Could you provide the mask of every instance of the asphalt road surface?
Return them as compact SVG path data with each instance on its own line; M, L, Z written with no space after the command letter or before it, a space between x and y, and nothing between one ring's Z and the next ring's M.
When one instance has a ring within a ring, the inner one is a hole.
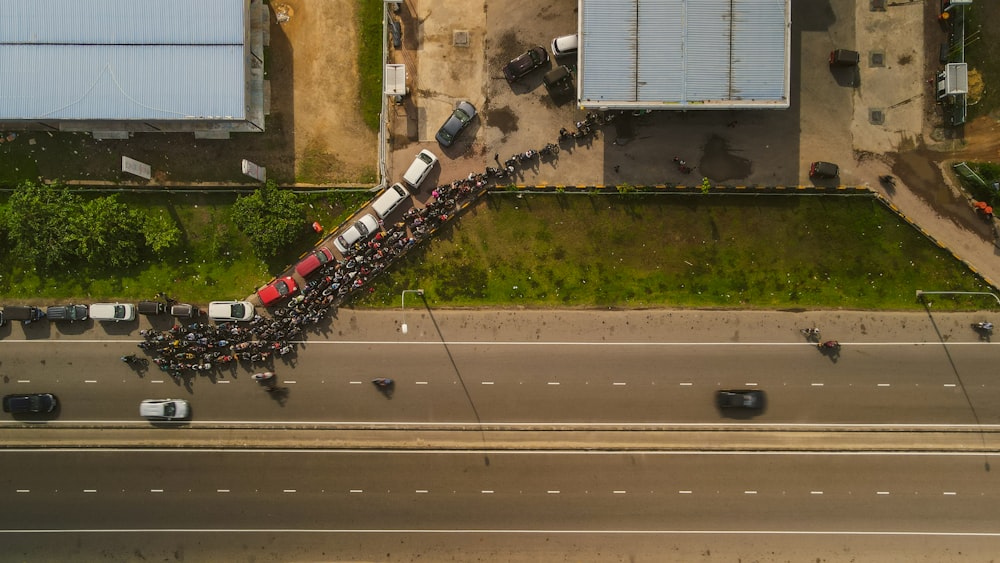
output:
M708 542L726 550L752 538L758 547L782 548L806 535L820 541L834 534L843 542L874 535L898 546L896 557L964 545L1000 547L997 476L990 470L998 456L977 454L796 454L684 452L629 453L313 451L110 451L6 451L0 461L0 527L13 546L33 546L27 554L45 558L82 553L64 543L80 536L117 535L136 546L129 559L144 550L142 538L188 534L225 545L242 544L243 554L269 548L302 534L326 534L330 546L349 544L354 548L378 534L396 559L425 557L439 561L447 552L475 551L483 538L503 535L521 557L540 549L539 537L580 540L565 556L594 559L594 537L634 536L629 548L604 553L613 557L641 556L648 561L675 548ZM196 560L205 553L189 542L187 555ZM931 538L908 545L900 539L911 535ZM424 552L429 535L438 546ZM420 538L410 547L402 537ZM111 548L104 558L122 555Z
M153 366L141 373L118 361L117 356L134 350L134 343L115 341L16 342L0 341L2 392L53 392L61 398L61 408L52 421L139 421L137 404L144 398L187 398L192 404L194 423L215 421L268 422L336 422L612 424L733 422L824 424L1000 424L1000 386L993 375L997 346L983 341L950 344L882 342L847 343L836 357L805 343L541 342L465 343L315 342L307 344L290 363L273 366L285 394L273 397L249 377L252 369L238 368L209 376L195 375L176 380ZM761 413L723 413L714 407L714 392L727 388L760 388L768 394L767 408ZM390 397L377 392L369 380L386 375L397 381Z

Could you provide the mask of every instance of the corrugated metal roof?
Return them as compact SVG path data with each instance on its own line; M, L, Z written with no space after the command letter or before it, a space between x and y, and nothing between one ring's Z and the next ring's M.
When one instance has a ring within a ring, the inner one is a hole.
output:
M160 120L183 119L244 119L246 114L245 47L247 0L32 0L28 1L0 0L0 120Z
M675 107L679 109L744 107L751 106L786 107L789 84L790 0L581 0L580 102L585 106L615 106Z

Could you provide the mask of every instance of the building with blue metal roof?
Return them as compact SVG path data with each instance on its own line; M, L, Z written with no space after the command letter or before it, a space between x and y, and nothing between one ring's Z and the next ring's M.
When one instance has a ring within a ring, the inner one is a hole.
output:
M97 137L124 138L135 132L192 132L206 138L228 137L230 132L263 132L267 90L263 75L263 49L268 40L269 9L257 0L0 0L0 129L19 129L92 132Z
M664 109L683 110L706 109L784 109L789 107L790 74L791 14L790 0L580 0L577 96L580 107L600 109Z

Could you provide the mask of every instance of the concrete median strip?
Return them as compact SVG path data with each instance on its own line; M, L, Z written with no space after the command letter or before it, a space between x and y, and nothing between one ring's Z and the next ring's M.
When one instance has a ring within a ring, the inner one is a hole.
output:
M48 428L33 432L0 427L3 449L134 449L368 450L419 451L442 450L580 452L596 453L630 451L771 452L861 453L870 452L928 453L943 452L1000 452L1000 428L940 427L932 429L891 429L870 427L842 428L755 428L751 425L714 429L573 429L505 429L500 426L482 429L472 426L448 429L392 428L319 429L293 428L196 428L181 433L161 428L103 428L97 433L94 428Z

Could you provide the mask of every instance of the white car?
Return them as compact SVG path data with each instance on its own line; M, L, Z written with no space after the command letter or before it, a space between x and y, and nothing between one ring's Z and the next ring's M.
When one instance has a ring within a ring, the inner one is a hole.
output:
M368 237L374 235L379 228L379 223L373 214L369 213L363 216L334 241L335 247L342 253L347 252L357 241L366 239Z
M133 321L136 317L136 307L132 304L110 303L97 303L90 305L89 309L90 313L90 318L100 321L112 321L116 322L125 321Z
M176 399L150 399L144 400L140 403L139 412L140 416L151 419L161 419L170 420L187 418L190 414L190 410L189 403L185 400L177 400Z
M255 308L250 302L244 301L214 301L209 303L208 314L211 319L217 321L249 321L255 316Z
M403 176L403 180L414 192L419 191L420 186L429 174L438 160L437 156L429 150L424 149L419 152Z

